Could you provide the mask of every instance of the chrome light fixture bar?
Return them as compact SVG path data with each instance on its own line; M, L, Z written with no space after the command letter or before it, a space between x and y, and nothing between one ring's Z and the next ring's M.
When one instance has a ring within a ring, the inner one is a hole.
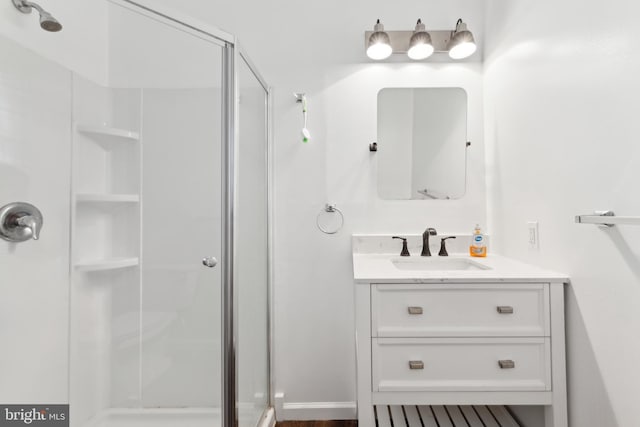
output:
M434 53L448 53L451 58L456 60L466 58L472 55L477 49L473 35L468 29L466 24L460 18L456 23L454 30L426 30L425 26L419 18L413 31L385 31L383 26L378 18L373 31L365 31L365 48L368 57L375 60L383 60L394 54L407 54L410 59L417 60L424 60Z

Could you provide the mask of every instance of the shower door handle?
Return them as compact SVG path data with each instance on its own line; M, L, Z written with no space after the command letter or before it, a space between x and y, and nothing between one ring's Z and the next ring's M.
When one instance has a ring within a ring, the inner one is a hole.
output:
M202 261L203 265L207 267L212 268L216 266L218 262L216 258L214 257L204 257Z

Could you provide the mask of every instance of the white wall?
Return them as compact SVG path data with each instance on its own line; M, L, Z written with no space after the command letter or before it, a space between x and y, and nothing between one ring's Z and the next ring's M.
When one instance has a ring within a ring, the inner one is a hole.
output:
M65 69L32 53L0 35L0 207L12 202L23 201L34 204L44 214L40 240L15 243L0 240L0 342L4 343L0 356L0 402L13 404L38 403L45 404L68 403L68 324L69 302L70 131L71 109L71 74Z
M640 179L640 156L638 111L640 60L636 43L640 36L636 20L640 5L629 1L615 0L606 4L571 0L561 2L543 1L539 2L494 0L490 2L488 21L485 103L489 205L494 248L507 255L568 273L573 281L567 292L567 327L570 425L577 427L590 426L624 427L638 425L638 395L640 348L640 229L626 226L605 230L589 225L576 225L572 217L599 209L611 209L620 215L640 215L640 201L637 196ZM540 251L528 250L526 221L540 222Z
M376 18L381 18L388 29L410 29L421 16L429 28L450 29L460 16L468 20L471 29L482 39L483 3L469 0L394 3L377 0L364 3L333 0L313 3L288 0L257 2L253 0L197 2L159 0L151 3L172 7L236 34L269 83L274 87L276 212L275 270L275 391L284 393L284 411L279 411L278 418L346 418L355 416L355 369L353 299L350 235L355 232L382 232L417 233L432 225L442 233L469 232L476 222L485 223L485 208L483 152L481 66L477 64L371 64L364 55L364 32L372 27ZM368 144L376 139L376 98L378 90L387 86L463 86L469 94L469 138L475 143L470 155L470 181L468 195L460 201L382 201L377 198L375 156L368 151ZM316 217L326 202L335 202L345 215L345 227L338 235L324 236L316 228ZM312 137L310 144L301 143L302 114L292 95L294 91L307 93L309 101L309 127ZM312 409L314 402L321 407L316 411Z
M90 79L103 84L107 82L107 47L108 43L107 24L107 2L103 0L70 0L62 1L42 0L38 2L56 18L63 26L63 30L57 33L46 32L39 27L38 15L35 11L29 15L21 13L15 9L11 1L7 0L0 3L0 34L20 43L21 45Z

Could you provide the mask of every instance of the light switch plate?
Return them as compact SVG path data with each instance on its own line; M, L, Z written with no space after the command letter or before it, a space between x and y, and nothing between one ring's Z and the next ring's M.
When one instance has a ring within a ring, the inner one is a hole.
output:
M527 223L528 229L528 245L529 249L539 250L539 229L537 221L531 221Z

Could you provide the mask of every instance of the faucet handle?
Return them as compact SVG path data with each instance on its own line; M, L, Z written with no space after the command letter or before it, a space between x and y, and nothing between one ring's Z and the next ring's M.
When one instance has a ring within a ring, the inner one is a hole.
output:
M26 215L19 218L16 222L18 226L24 227L31 230L31 236L33 240L39 240L39 234L42 224L41 220L40 222L34 217L30 215Z
M449 236L451 237L442 238L441 241L441 245L439 253L439 256L448 256L448 253L446 249L446 240L450 239L454 239L457 237L455 236Z
M31 239L38 240L43 223L43 217L41 212L34 206L28 203L22 202L14 202L0 208L0 238L12 242L23 242Z
M403 241L403 245L402 250L400 256L410 256L407 245L407 238L396 236L391 237L394 239L400 239Z

